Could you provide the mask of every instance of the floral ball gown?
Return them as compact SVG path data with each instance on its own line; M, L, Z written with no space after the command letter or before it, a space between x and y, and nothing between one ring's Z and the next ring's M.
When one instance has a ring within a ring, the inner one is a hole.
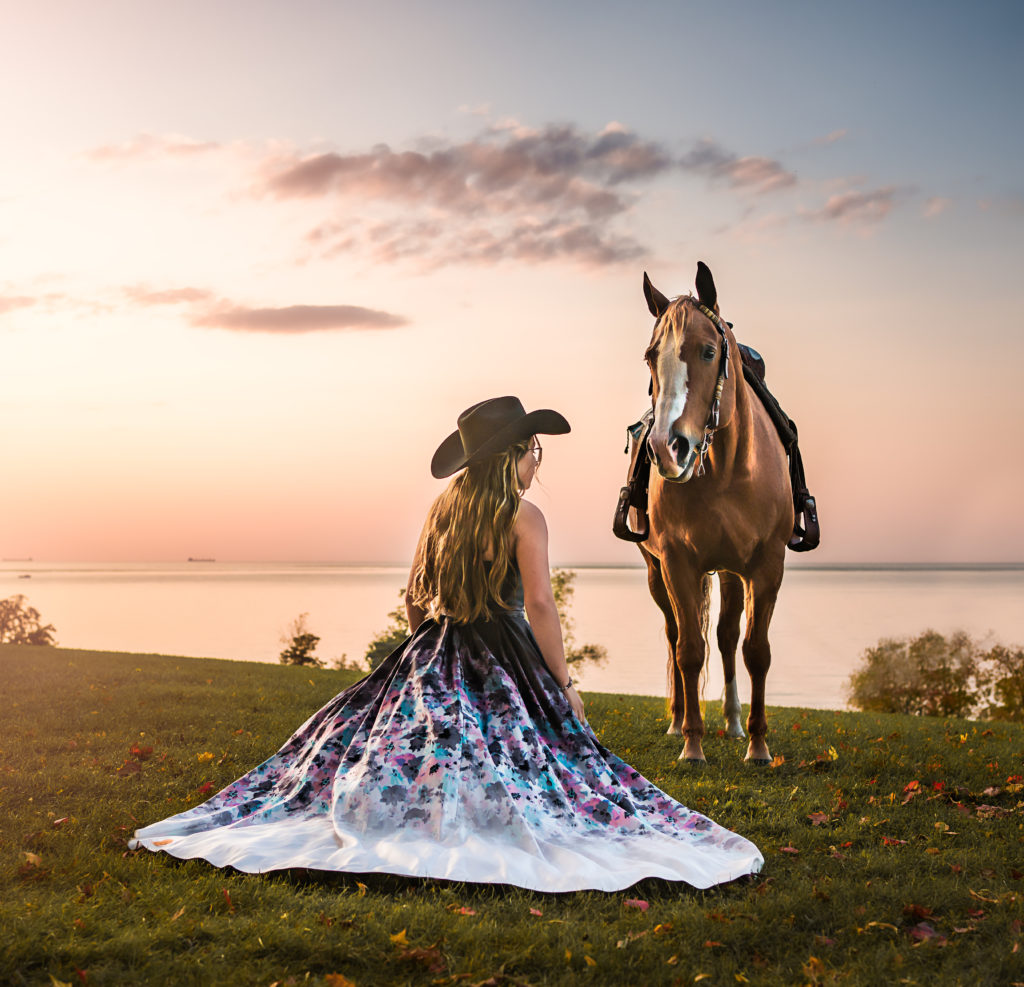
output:
M764 860L754 844L669 797L601 744L589 727L579 722L546 666L523 612L522 586L514 569L503 600L510 609L487 621L460 624L446 618L428 619L370 675L341 693L310 717L278 752L201 805L138 830L131 845L255 873L287 868L401 875L515 885L540 891L619 890L649 876L682 881L701 889L759 870Z

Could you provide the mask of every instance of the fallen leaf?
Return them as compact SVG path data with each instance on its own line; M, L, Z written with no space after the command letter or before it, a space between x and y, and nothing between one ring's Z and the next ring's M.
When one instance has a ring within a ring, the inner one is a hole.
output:
M893 846L906 845L908 841L886 836L883 836L882 841L883 845L888 846Z
M782 766L785 762L785 757L780 754L776 754L773 758L769 766L773 769L776 769Z
M53 820L51 824L53 828L58 828L68 821L70 817L63 817L58 819Z
M65 982L58 979L52 974L49 974L51 981L51 987L73 987L69 982Z
M353 981L341 974L333 973L327 973L324 978L327 987L357 987Z
M929 917L933 915L933 909L917 904L912 903L904 906L903 910L903 914L917 920L921 920Z
M183 915L186 907L182 906L170 918L170 922L174 922Z
M406 929L403 928L400 932L389 937L392 943L403 946L409 945L406 933Z
M457 909L458 914L467 915L472 916L477 914L476 910L463 906Z
M213 752L205 751L197 754L197 761L201 763L206 762L212 761L214 757Z
M235 913L235 907L233 903L229 892L227 888L222 888L222 894L225 902L231 915Z
M429 948L412 948L402 951L398 956L399 960L417 963L425 967L428 972L437 974L446 971L446 963L439 949L433 947Z
M675 953L666 960L666 965L676 965L678 962L678 956Z
M529 914L539 917L543 917L543 912L538 909L531 907L529 910Z
M197 788L197 793L201 795L205 795L213 790L213 783L208 781Z
M597 966L596 961L590 956L585 953L583 958L588 967L592 968Z
M647 911L649 907L649 902L641 899L627 899L622 903L626 907L637 908L643 912Z
M938 933L930 923L922 921L911 927L908 932L911 938L918 942L933 940L939 945L945 945L946 941L945 937Z
M779 848L779 852L785 853L793 855L799 854L800 851L796 848L792 846L787 846Z
M867 923L866 928L884 928L895 932L899 931L897 927L890 923L878 921L872 921Z
M706 940L703 944L703 948L711 948L720 947L724 944L719 941Z
M836 944L836 940L825 936L815 934L815 943L820 946L833 946Z
M694 983L696 983L710 978L711 974L707 973L698 973L694 978Z
M650 930L644 930L636 932L628 932L625 938L617 941L615 946L620 949L624 948L630 944L630 943L646 936Z
M811 821L812 826L816 827L828 822L829 818L828 813L817 811L812 813L808 814L807 818Z
M41 865L41 857L34 853L27 851L22 851L26 861L30 866L37 867Z

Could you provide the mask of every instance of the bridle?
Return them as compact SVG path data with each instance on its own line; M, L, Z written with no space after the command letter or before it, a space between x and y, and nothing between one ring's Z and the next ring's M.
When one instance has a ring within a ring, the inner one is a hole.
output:
M695 476L703 476L705 472L705 458L709 452L720 421L720 403L726 380L729 376L730 343L725 328L727 324L712 310L699 302L697 308L713 323L721 338L722 345L718 375L701 442L696 453L698 461L695 471ZM653 423L653 378L649 392L652 397L652 425ZM691 450L689 459L696 454Z

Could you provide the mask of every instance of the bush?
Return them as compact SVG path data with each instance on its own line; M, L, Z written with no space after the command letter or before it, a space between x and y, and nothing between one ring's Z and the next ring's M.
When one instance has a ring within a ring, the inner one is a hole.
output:
M324 661L313 653L321 638L310 632L306 623L309 613L302 613L293 621L280 640L288 646L279 655L280 663L285 664L318 668L324 667Z
M591 643L577 645L575 637L575 621L569 614L575 590L574 583L577 575L574 570L556 568L551 571L552 589L562 629L566 661L570 668L579 667L586 663L601 665L605 663L608 657L607 650L604 646Z
M43 646L55 646L55 628L51 624L43 625L38 610L28 605L24 595L19 594L0 601L0 644L25 644Z
M963 631L957 631L946 637L933 630L927 630L913 639L884 639L863 653L860 667L851 675L848 685L848 697L852 706L865 711L904 713L919 715L967 717L977 716L1007 720L1024 720L1024 651L996 645L987 650Z
M409 637L411 633L404 603L406 590L403 586L398 592L400 603L387 615L390 621L389 625L370 642L365 655L366 664L369 671L376 669L383 661L393 651Z

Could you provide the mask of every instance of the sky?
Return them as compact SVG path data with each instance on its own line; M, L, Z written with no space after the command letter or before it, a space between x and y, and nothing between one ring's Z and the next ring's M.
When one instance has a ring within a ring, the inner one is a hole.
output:
M572 434L546 439L541 488L528 494L547 515L555 563L637 564L639 552L611 536L611 517L626 468L624 430L648 405L645 351L652 325L641 291L644 270L667 296L690 292L698 259L713 269L723 316L766 358L770 388L799 427L808 483L819 504L823 542L808 563L1024 561L1021 369L1024 365L1024 125L1024 7L1015 3L648 3L190 2L0 3L0 91L5 92L0 161L0 411L5 469L0 487L0 557L58 561L283 560L404 563L441 483L430 478L429 459L465 407L490 396L517 394L528 408L555 407L571 420Z

